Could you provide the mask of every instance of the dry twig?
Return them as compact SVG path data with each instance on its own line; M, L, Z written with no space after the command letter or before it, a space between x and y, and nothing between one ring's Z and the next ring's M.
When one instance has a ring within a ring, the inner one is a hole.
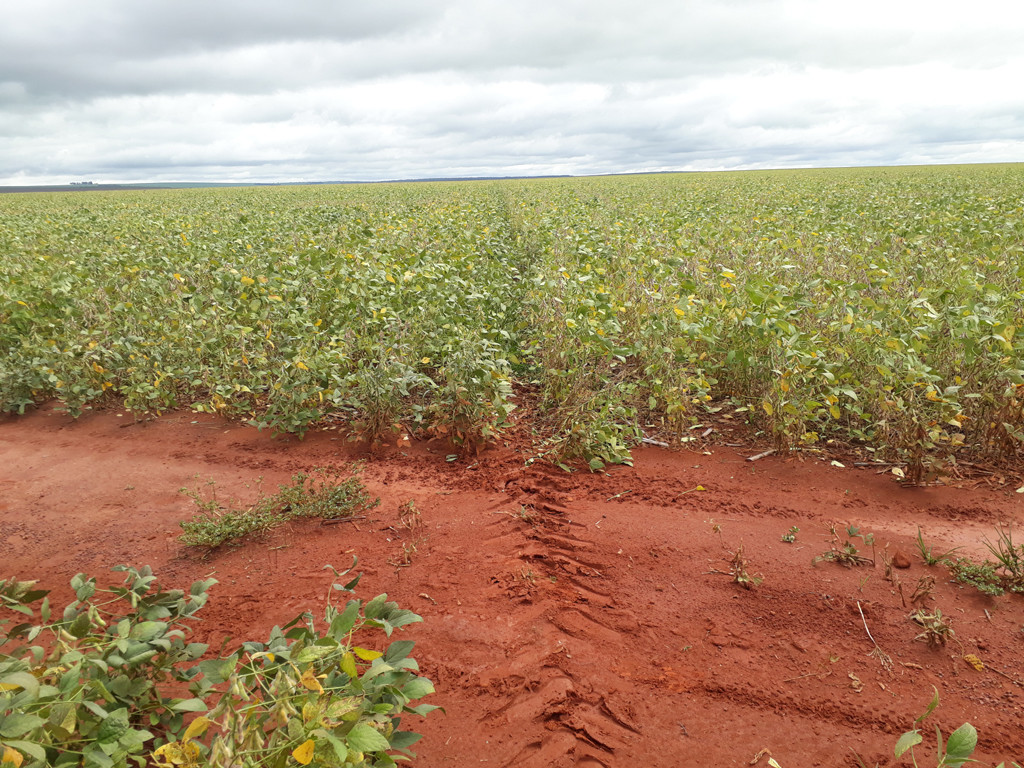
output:
M857 606L866 632L874 647L873 651L868 655L876 656L885 670L891 672L893 668L893 662L891 657L880 648L869 630L860 602L857 600Z

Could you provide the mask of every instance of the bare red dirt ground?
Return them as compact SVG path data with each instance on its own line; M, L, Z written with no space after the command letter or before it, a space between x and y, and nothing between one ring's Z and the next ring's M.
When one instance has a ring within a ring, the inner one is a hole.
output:
M331 430L287 440L208 416L178 413L138 424L119 410L89 413L77 422L49 406L26 416L0 418L0 575L39 579L61 599L76 571L104 578L114 564L151 565L165 586L182 586L210 574L218 580L195 634L198 641L265 639L270 628L308 609L320 614L331 578L324 564L345 567L358 554L363 599L383 592L425 618L402 635L417 642L414 654L439 691L428 700L447 710L406 726L425 734L415 766L745 766L766 748L783 767L855 765L854 749L870 764L890 765L893 744L939 689L942 703L933 719L947 733L969 719L981 733L977 757L992 763L1024 757L1024 596L991 598L952 582L945 568L924 566L913 543L919 525L933 547L983 557L998 523L1021 523L1024 498L1010 484L903 488L880 469L799 457L747 459L756 449L718 446L684 453L650 447L636 452L635 467L613 467L605 474L567 473L502 446L448 463L445 447L415 442L368 458L362 479L382 504L358 522L335 525L298 521L268 535L208 554L179 545L179 522L195 513L194 502L178 490L215 481L219 496L252 500L259 477L270 492L298 471L347 465L360 451ZM908 606L881 564L852 569L811 560L828 549L830 523L874 533L877 552L904 553L911 565L895 572ZM956 638L939 650L914 641L921 629L908 619L910 595L921 576L937 579L930 605L952 618ZM729 553L739 546L763 584L746 591L729 576ZM412 532L400 524L399 507L412 499L421 516ZM962 658L975 653L987 667L976 672ZM883 666L864 625L892 664ZM793 525L800 529L793 544L779 539ZM934 749L927 723L924 756Z

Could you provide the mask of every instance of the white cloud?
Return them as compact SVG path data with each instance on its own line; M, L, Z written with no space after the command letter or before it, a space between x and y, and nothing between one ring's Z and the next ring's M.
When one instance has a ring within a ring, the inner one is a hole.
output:
M633 4L601 0L503 2L464 0L347 5L311 0L285 10L276 2L151 1L144 5L105 0L84 4L61 0L39 0L7 9L0 41L0 183L95 181L362 179L883 163L1024 160L1024 57L1018 50L1024 27L1015 0L983 0L973 3L868 0L849 7L806 0L711 0Z

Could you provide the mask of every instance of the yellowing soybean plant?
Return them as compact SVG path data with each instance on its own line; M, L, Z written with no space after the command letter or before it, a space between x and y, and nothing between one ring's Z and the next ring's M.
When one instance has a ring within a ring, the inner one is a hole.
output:
M342 419L362 437L385 436L400 427L476 445L502 432L521 392L532 393L541 448L555 461L582 460L594 468L626 460L648 424L664 435L682 435L712 407L738 412L786 449L844 440L906 465L913 476L965 453L1008 459L1024 452L1024 165L667 175L526 181L172 190L0 195L0 410L19 411L54 398L72 413L112 397L138 413L185 407L247 419L275 431L300 433L325 418Z

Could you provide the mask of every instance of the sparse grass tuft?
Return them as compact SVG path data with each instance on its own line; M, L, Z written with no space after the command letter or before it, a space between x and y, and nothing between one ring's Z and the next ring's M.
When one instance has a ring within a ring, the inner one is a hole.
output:
M924 541L920 527L917 530L916 545L921 557L925 564L929 566L934 566L944 562L948 562L953 554L962 547L955 547L941 554L933 554L933 548L926 545Z
M995 567L1003 572L1006 588L1013 592L1024 593L1024 545L1015 545L1012 538L1012 525L1005 528L1001 526L997 528L997 539L995 545L986 540L985 544L996 560Z
M208 484L211 489L208 499L198 490L181 489L193 499L200 511L192 520L182 521L180 525L184 532L179 538L185 545L213 548L255 533L261 533L295 518L339 519L354 516L357 512L373 508L380 500L372 500L358 477L359 466L354 466L351 475L343 479L334 471L316 468L311 474L299 473L293 476L291 484L281 486L275 494L266 497L260 492L257 501L247 508L223 508L216 498L216 486L211 480Z

